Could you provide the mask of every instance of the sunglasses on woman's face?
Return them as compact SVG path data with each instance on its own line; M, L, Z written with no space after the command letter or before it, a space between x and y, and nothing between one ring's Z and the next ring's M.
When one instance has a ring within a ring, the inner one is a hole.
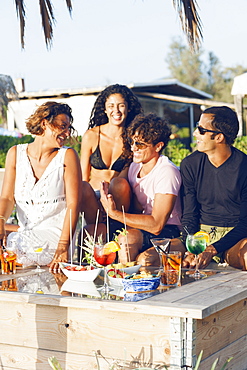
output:
M219 131L206 129L200 126L199 127L199 123L197 123L196 128L199 131L200 135L204 135L206 132L217 133L217 134L222 133L223 135L223 132Z
M136 141L130 138L129 137L128 141L131 147L134 146L138 149L140 150L145 149L149 146L149 145L143 142Z

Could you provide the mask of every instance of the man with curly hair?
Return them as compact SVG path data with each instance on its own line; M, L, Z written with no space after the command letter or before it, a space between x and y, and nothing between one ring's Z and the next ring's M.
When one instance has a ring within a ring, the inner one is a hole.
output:
M154 114L143 115L139 114L135 118L130 125L127 130L130 146L133 153L133 161L129 168L127 178L116 178L112 180L112 186L119 186L120 182L127 182L131 189L132 197L131 206L130 210L117 210L112 194L108 194L108 185L105 181L101 187L101 202L104 208L108 213L110 218L127 225L128 232L127 236L123 235L119 235L119 240L121 247L119 254L120 262L125 263L130 259L132 261L136 260L139 254L138 261L145 265L152 265L158 263L158 256L151 244L150 239L157 237L177 238L180 233L180 218L181 214L180 205L179 192L181 184L181 179L179 169L165 156L161 154L162 150L167 146L171 132L167 120L159 117Z

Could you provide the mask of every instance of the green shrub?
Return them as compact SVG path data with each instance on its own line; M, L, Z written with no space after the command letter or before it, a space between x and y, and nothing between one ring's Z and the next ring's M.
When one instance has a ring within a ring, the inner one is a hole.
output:
M237 137L235 141L234 146L235 147L240 150L244 152L246 155L247 153L247 136L243 136L241 137Z
M182 160L183 159L191 153L189 149L186 148L184 144L179 141L178 139L174 139L169 141L167 147L164 149L163 154L167 156L175 165L180 166L180 164Z
M34 140L32 136L30 135L26 135L20 138L18 138L10 136L1 136L0 134L0 168L4 168L5 167L5 163L7 152L12 146L23 143L29 143L33 141Z

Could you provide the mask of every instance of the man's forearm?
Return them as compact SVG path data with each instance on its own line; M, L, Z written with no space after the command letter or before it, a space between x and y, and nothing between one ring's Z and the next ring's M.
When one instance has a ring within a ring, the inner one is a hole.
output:
M162 225L157 223L152 215L138 214L134 214L124 213L120 211L116 210L113 211L109 213L109 217L113 219L122 223L126 223L127 226L138 229L143 230L150 232L154 234L159 234L162 229Z

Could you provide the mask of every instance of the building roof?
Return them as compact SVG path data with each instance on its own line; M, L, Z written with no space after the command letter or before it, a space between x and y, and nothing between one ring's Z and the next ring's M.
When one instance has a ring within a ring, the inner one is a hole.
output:
M160 79L147 83L135 83L127 85L136 93L141 92L159 93L160 94L179 96L195 98L204 99L206 98L211 100L213 96L207 93L192 87L183 83L176 79Z
M212 95L209 94L182 83L175 79L160 79L155 81L143 83L131 83L126 85L136 94L145 92L150 93L155 93L178 96L202 99L206 98L211 99ZM100 86L96 87L86 87L78 89L54 89L32 92L26 92L26 91L19 93L19 99L30 99L53 98L64 98L77 95L96 95L100 92L105 89L106 86Z

